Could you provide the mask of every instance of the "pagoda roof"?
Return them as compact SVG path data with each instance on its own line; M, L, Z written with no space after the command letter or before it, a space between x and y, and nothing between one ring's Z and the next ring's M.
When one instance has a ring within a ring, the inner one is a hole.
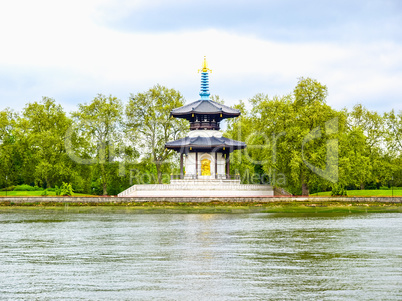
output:
M192 114L206 114L210 115L215 114L222 114L222 117L225 118L236 117L240 115L240 110L234 109L225 105L215 102L211 100L205 100L201 99L201 100L196 101L178 108L171 110L171 116L181 118L185 118Z
M246 143L234 140L224 137L202 137L199 136L195 137L187 137L174 141L169 142L165 144L165 148L178 150L182 148L189 148L191 147L195 149L209 149L214 148L219 149L226 148L230 151L246 148Z

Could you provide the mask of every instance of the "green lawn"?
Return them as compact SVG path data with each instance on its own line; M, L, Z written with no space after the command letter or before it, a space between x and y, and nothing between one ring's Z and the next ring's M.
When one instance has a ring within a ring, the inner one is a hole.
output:
M7 191L7 196L42 196L43 191ZM56 196L56 193L52 191L48 191L48 196ZM85 194L75 193L74 193L74 196L89 196ZM0 191L0 196L6 196L6 191Z
M348 196L369 197L373 196L378 197L391 197L392 195L392 190L348 190L347 193ZM313 196L331 196L331 191L326 191L328 192L322 192L311 194ZM394 189L393 192L393 196L397 196L402 197L402 189L398 188L399 189Z

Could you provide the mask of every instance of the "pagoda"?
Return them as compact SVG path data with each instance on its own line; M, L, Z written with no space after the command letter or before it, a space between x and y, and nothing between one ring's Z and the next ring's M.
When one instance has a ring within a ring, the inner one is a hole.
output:
M240 179L230 179L230 154L235 150L245 149L246 143L223 137L220 131L220 124L223 119L239 117L240 111L218 103L210 99L209 86L209 70L205 57L204 59L201 74L201 84L200 99L187 105L171 110L170 116L177 118L184 118L190 122L190 130L186 137L178 140L166 143L165 147L180 153L180 179L171 179L169 184L136 184L118 194L119 197L150 198L156 201L174 200L178 197L182 200L193 201L199 198L223 197L227 199L266 197L274 196L274 191L272 185L252 184L241 184Z
M235 150L243 149L247 146L244 142L236 141L222 136L222 132L220 132L220 122L225 119L237 117L240 115L240 111L218 103L210 99L209 86L209 72L213 72L208 67L205 56L201 72L201 80L200 99L184 106L171 110L171 116L177 118L184 118L190 122L190 131L186 137L178 140L169 142L165 144L165 148L174 150L180 154L180 179L187 179L214 180L212 179L226 180L230 180L230 154ZM184 171L184 156L185 158L185 174Z

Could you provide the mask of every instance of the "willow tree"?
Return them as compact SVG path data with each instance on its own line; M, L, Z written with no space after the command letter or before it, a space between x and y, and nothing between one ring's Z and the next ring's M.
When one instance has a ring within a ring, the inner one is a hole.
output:
M294 99L292 106L293 118L290 119L291 124L287 129L286 135L292 156L290 164L292 173L292 177L294 181L299 180L302 188L302 195L308 195L309 191L310 185L316 185L324 180L334 184L338 182L339 176L338 172L339 160L338 138L340 131L339 127L344 125L344 117L325 103L328 92L327 87L315 80L308 78L300 78L293 92Z
M293 94L270 98L266 95L260 94L249 100L253 106L250 116L246 117L248 129L243 126L245 136L241 139L247 143L248 147L246 151L254 164L260 164L265 173L269 174L274 185L285 186L293 193L309 194L310 187L324 184L329 185L338 181L338 136L343 130L338 128L344 126L344 114L334 110L326 104L327 87L309 78L301 78L294 90ZM233 132L233 124L228 129Z

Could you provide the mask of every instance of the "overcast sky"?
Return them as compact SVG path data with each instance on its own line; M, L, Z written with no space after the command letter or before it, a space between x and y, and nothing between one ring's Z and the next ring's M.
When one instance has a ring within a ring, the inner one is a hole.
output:
M18 112L28 102L39 101L44 96L52 97L68 111L76 110L77 103L90 102L98 93L114 95L126 102L131 93L143 92L158 83L181 91L188 102L199 99L200 76L197 72L205 55L213 72L210 76L210 93L218 95L231 106L241 99L246 100L258 93L265 93L271 96L291 93L299 77L311 77L328 86L328 103L338 109L361 103L369 109L383 112L393 109L402 110L402 0L249 0L245 1L125 0L0 0L0 111L9 106Z

